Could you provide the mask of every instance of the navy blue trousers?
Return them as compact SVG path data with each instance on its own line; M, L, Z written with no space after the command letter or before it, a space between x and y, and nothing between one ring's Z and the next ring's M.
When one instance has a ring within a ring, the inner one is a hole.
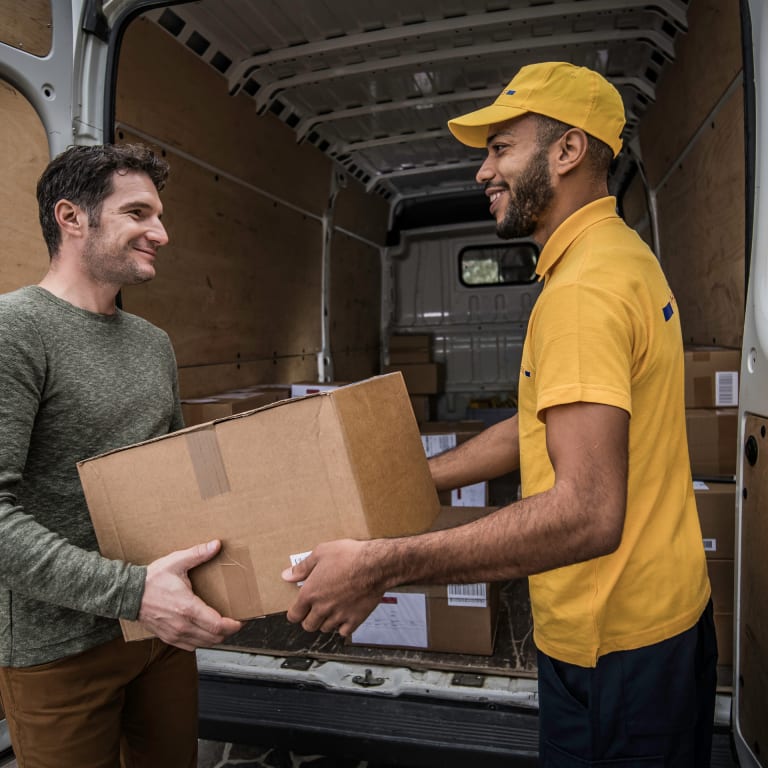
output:
M610 653L599 658L596 668L586 668L562 662L538 652L538 677L540 708L540 767L545 768L709 768L715 706L717 650L711 600L697 624L686 632L662 642L635 650Z

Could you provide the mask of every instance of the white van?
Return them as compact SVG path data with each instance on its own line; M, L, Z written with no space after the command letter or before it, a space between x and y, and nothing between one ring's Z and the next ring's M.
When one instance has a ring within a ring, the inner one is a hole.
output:
M768 766L768 708L759 703L768 688L768 619L763 603L768 590L768 526L763 510L768 490L768 303L768 154L768 13L762 0L462 0L280 0L202 0L176 3L149 0L0 0L0 293L37 281L48 265L33 190L46 161L69 145L140 140L158 149L172 164L163 198L170 237L156 281L122 291L122 306L167 330L176 348L182 396L188 401L257 384L356 382L386 369L392 336L428 336L430 361L445 375L439 386L412 401L425 423L490 422L514 410L522 340L539 285L533 280L536 252L528 243L499 243L474 175L484 154L455 142L445 121L490 102L522 64L566 59L601 71L619 88L626 106L625 148L613 167L611 185L624 218L652 245L676 294L687 346L741 350L737 387L731 392L735 434L713 440L724 465L700 473L697 482L727 484L732 493L733 548L717 559L723 585L715 605L721 654L716 729L732 735L740 766ZM197 652L201 674L201 735L208 739L266 744L301 744L320 753L431 765L536 765L536 671L526 584L503 584L495 649L490 656L344 645L337 637L310 636L276 616L254 621L226 647ZM488 506L516 499L517 478L507 477L484 490Z

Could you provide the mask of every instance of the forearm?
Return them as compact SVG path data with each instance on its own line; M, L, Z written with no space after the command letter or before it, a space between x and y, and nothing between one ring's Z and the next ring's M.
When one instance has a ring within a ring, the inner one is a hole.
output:
M519 451L517 415L484 430L475 437L451 450L430 459L429 464L433 480L439 491L463 487L479 482L495 478L515 470L519 467Z
M85 550L38 523L17 506L0 499L0 583L4 587L37 600L84 612L112 618L137 618L143 591L146 568L105 559L98 552Z
M583 561L609 553L618 545L611 529L600 521L612 518L612 513L603 512L599 501L592 496L578 498L570 489L554 487L550 490L504 507L474 522L451 529L417 536L392 539L380 539L368 542L370 549L366 554L366 561L372 563L372 579L385 590L403 583L469 583L479 581L500 581L522 577Z

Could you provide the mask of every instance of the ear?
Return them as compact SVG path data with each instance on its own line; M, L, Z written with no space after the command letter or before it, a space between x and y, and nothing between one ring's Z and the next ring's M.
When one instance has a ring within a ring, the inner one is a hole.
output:
M86 234L88 225L88 218L84 210L75 204L65 199L61 199L54 205L54 215L57 223L62 232L62 235L66 235L77 238L82 237Z
M564 175L570 172L579 166L583 161L586 156L588 148L588 139L586 133L582 130L578 128L571 128L560 137L555 144L555 171L560 175Z

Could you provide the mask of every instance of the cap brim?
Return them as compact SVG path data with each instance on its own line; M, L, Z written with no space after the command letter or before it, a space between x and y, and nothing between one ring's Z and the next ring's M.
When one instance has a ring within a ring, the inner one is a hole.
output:
M526 114L528 110L493 104L488 106L447 121L449 129L456 139L468 146L479 148L485 148L487 143L489 126L507 121Z

